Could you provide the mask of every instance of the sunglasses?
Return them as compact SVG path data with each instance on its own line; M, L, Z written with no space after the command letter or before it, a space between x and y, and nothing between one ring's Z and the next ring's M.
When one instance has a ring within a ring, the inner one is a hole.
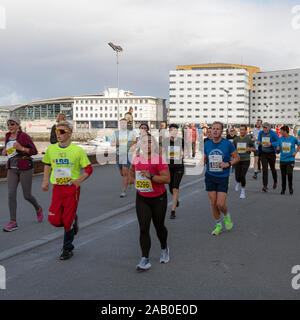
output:
M15 123L7 123L8 128L10 126L15 126L17 124Z
M61 129L57 129L55 130L56 134L62 134L69 133L72 131L68 130Z

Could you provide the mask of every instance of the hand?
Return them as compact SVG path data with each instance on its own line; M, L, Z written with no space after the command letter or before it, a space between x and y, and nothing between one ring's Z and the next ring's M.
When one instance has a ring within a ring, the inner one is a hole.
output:
M18 143L20 142L16 142L13 144L13 148L16 150L23 151L23 148L25 148Z
M75 188L79 188L81 184L81 181L78 179L70 181L73 182L71 183L77 187Z
M49 183L50 182L46 181L44 182L43 182L41 187L42 189L42 191L48 191L49 189Z
M271 145L271 143L267 143L266 142L265 147L270 147Z
M220 162L219 165L220 168L226 168L230 167L230 164L228 162L224 163L225 162Z
M246 147L246 151L249 152L251 151L251 148L250 147Z
M147 170L142 170L141 173L141 175L145 177L150 179L150 172Z
M2 156L6 156L6 148L3 148L2 152Z
M292 157L295 157L297 152L294 152L292 155Z

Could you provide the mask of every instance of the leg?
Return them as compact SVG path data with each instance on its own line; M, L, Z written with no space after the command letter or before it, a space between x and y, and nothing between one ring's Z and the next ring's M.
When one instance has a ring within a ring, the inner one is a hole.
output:
M267 155L263 154L262 154L261 158L263 174L263 186L266 187L268 186L268 162Z
M215 191L209 191L208 194L210 200L212 212L213 216L216 221L219 221L221 217L220 214L220 210L218 209L217 202L217 192Z
M128 183L129 177L129 171L127 167L125 166L123 166L121 172L121 176L123 177L122 184L122 190L125 191L127 190Z
M273 155L273 154L268 157L268 160L272 174L273 179L274 183L274 185L277 184L277 172L275 168L276 160L276 154Z
M222 212L225 216L227 214L228 208L226 204L227 193L223 192L217 192L217 200L216 198L217 207L220 213Z
M151 221L152 213L150 206L148 205L143 197L138 194L137 193L136 204L136 211L140 229L140 244L142 252L142 256L146 258L149 258L149 254L151 246L150 229L150 225Z
M235 169L235 178L237 183L241 183L241 166L240 162L236 164Z
M289 189L290 193L292 191L293 193L293 174L294 162L289 162L287 168L288 181L289 185Z
M161 249L166 249L167 247L167 239L168 233L167 229L164 224L165 220L165 217L167 209L167 195L165 192L165 194L158 198L153 201L152 210L152 218L155 229L161 245Z
M7 174L8 192L8 200L10 215L10 220L16 222L16 214L17 204L16 200L17 196L17 189L19 181L19 175L17 169L9 169Z
M23 192L24 198L26 200L31 203L34 207L37 212L41 207L37 202L36 199L32 196L31 192L32 186L32 178L33 170L23 170L25 171L20 171L20 180Z
M248 169L250 165L250 160L248 161L242 161L241 164L241 187L244 188L245 188L246 184L246 177Z
M282 192L285 192L286 188L286 181L287 167L285 163L284 162L280 162L281 179L282 181Z

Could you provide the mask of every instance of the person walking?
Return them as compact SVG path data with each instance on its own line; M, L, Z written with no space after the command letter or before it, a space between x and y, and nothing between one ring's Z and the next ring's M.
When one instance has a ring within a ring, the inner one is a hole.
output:
M278 146L279 138L275 131L271 130L271 127L269 123L266 122L262 124L264 130L259 133L257 144L261 150L261 158L263 170L263 185L262 192L268 192L268 165L269 165L272 173L273 181L273 189L277 189L277 172L275 168L277 147Z
M254 151L255 149L251 136L247 135L247 125L240 125L240 136L236 136L233 141L233 143L239 155L240 160L235 166L235 178L237 183L235 187L235 192L241 190L240 198L244 200L246 196L245 192L246 188L246 175L250 165L250 157L251 151Z
M21 123L17 117L12 116L7 119L7 124L9 132L6 134L5 141L5 146L2 152L3 156L7 155L8 159L6 166L8 170L7 174L8 196L8 200L10 215L10 222L2 231L9 232L16 231L18 228L16 216L17 210L17 192L18 184L21 183L24 199L31 203L35 209L38 222L42 222L43 218L43 212L41 207L31 192L32 187L33 165L33 159L30 157L37 154L37 149L30 137L30 136L23 132L20 125Z
M172 196L172 205L170 218L174 220L176 216L175 213L176 207L180 206L179 205L179 199L178 201L179 193L179 189L182 178L184 174L184 165L183 161L184 155L184 140L180 137L178 137L178 131L179 127L175 124L170 124L169 129L169 138L166 138L163 142L163 158L167 161L170 173L170 177L171 179L169 185L169 189Z
M127 130L127 122L125 118L120 120L120 130L116 130L113 135L111 141L111 146L116 146L116 162L118 166L120 171L120 175L122 176L122 191L120 195L121 198L125 198L127 195L127 189L129 177L129 170L131 163L131 157L130 148L134 143L135 138L135 134L133 130Z
M289 135L289 126L282 126L280 130L282 135L279 140L279 146L277 147L277 151L280 151L281 155L280 156L280 168L282 180L282 184L281 195L285 194L286 188L286 177L288 177L289 191L292 196L293 192L293 171L295 163L295 157L297 153L300 149L300 143L296 137Z
M127 123L127 130L132 131L133 129L133 109L134 108L130 107L128 112L126 113L125 114L124 118L126 119Z
M86 153L82 148L71 142L73 127L71 123L67 121L60 121L57 126L56 131L58 143L50 145L47 149L42 161L45 164L44 169L44 175L41 189L45 192L49 190L49 175L50 181L53 185L51 204L49 210L48 221L53 225L57 227L64 227L64 236L62 252L61 251L60 260L65 260L70 259L73 255L74 246L73 243L74 237L78 232L78 217L76 213L79 201L80 191L81 184L90 176L93 170ZM84 169L84 173L81 175L81 169Z
M224 216L225 230L232 230L233 225L226 201L227 196L230 172L230 166L237 164L240 158L233 144L229 141L223 138L222 139L223 125L221 122L214 122L212 126L212 131L213 139L208 141L204 145L204 160L206 164L206 172L205 177L206 191L208 192L208 196L210 200L213 216L216 222L216 226L211 235L219 235L223 229L221 218L221 212Z
M136 210L140 231L140 243L142 254L142 258L135 268L138 270L148 270L151 266L149 258L149 254L151 246L150 229L151 220L152 220L161 246L160 263L166 263L170 260L169 249L167 243L168 231L164 224L167 207L167 194L164 184L170 183L170 175L167 163L160 157L156 151L154 138L149 134L142 136L140 146L143 152L143 155L138 155L133 159L130 171L130 182L135 184L137 190L136 201Z
M58 142L56 133L56 129L57 125L53 125L51 129L50 139L50 143L53 144L57 143ZM56 122L58 123L62 121L66 121L66 115L62 113L59 113L57 116Z

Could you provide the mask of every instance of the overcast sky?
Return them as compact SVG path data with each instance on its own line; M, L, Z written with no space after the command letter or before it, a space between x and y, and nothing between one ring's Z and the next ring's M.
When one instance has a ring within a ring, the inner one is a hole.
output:
M71 95L102 93L105 88L116 87L116 56L107 43L112 42L122 46L124 50L120 56L120 88L132 91L137 95L149 95L168 99L168 72L183 64L199 64L213 62L236 63L258 66L263 71L294 68L300 68L300 1L234 0L0 0L0 13L5 12L5 28L0 24L0 106L40 99Z

